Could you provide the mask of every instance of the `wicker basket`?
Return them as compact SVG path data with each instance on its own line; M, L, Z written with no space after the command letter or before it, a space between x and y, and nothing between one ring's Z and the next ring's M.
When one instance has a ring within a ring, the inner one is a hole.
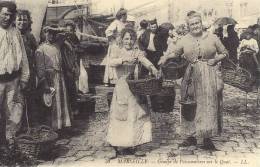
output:
M51 149L54 144L54 143L58 137L58 134L50 129L49 127L43 125L37 128L33 128L26 134L19 135L19 136L15 138L15 144L16 152L20 153L21 154L27 158L31 159L36 160L38 159L40 154L44 147L44 151L45 153L47 148L49 152Z
M174 80L179 79L183 77L185 72L188 65L188 62L184 59L179 59L181 58L177 59L176 59L169 61L161 67L164 78L165 79L171 80L170 79Z
M162 81L161 79L157 79L154 77L147 78L143 79L138 79L136 80L132 79L131 74L126 80L132 93L140 95L154 95L160 92L160 91L162 87Z
M101 65L90 65L88 71L89 69L88 73L89 77L88 75L89 79L89 83L102 84L103 84L103 82L105 71L105 66Z
M165 113L173 112L174 106L175 97L176 95L174 87L163 87L160 92L156 95L155 96L151 96L151 105L154 112Z
M240 67L236 67L236 66L233 62L228 59L233 65L233 66L222 68L223 79L224 83L225 83L232 86L236 87L246 92L248 92L252 91L252 87L255 82L255 78L253 77L252 77L251 73L244 69Z
M36 160L37 160L40 152L40 144L29 135L24 135L26 134L22 135L21 135L15 139L16 152L20 153L21 154L25 157L29 159Z

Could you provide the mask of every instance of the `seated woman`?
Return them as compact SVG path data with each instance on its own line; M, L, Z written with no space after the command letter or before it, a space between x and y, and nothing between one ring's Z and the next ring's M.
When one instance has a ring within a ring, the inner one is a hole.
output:
M111 62L111 66L115 72L114 73L118 79L114 91L110 111L107 138L108 143L115 147L118 154L120 149L118 147L122 148L120 153L126 153L125 151L129 151L127 153L133 153L137 156L146 155L141 151L136 151L134 147L142 144L150 142L152 139L152 127L148 110L148 106L145 97L138 96L133 94L129 89L129 87L126 81L126 77L130 74L134 74L135 65L137 61L147 68L153 75L158 76L158 71L151 62L146 59L140 50L135 49L134 45L137 38L137 36L134 30L126 28L122 30L121 35L121 45L112 49L110 58Z

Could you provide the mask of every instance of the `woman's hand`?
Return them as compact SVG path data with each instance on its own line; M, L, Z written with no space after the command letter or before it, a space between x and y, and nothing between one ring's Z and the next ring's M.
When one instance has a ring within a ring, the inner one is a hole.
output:
M210 66L214 66L219 62L215 59L209 59L207 62L208 65Z
M156 78L160 78L160 72L152 65L151 65L149 70Z
M162 56L159 61L158 64L159 65L165 64L168 59L168 57L166 56Z

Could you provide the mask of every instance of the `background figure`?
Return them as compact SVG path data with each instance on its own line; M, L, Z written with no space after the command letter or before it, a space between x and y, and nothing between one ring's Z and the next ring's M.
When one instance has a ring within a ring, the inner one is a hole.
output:
M13 137L14 137L17 130L17 125L20 121L19 119L15 119L17 114L21 113L20 107L16 111L16 106L17 104L21 105L21 93L25 88L29 79L29 74L30 76L28 61L24 46L22 37L20 33L12 24L14 22L16 13L16 5L14 2L6 1L0 1L0 157L5 156L8 152L8 141L12 141Z
M167 47L167 38L165 43L164 39L165 41L165 34L159 34L162 32L160 32L158 27L157 20L155 19L150 21L150 25L149 29L144 32L140 37L138 41L138 43L140 50L144 51L145 53L146 58L157 68L158 66L158 61L159 61L161 56L163 56L163 52L166 51ZM141 70L141 76L146 75L150 72L146 70L146 69L142 67Z
M31 32L31 26L32 22L30 14L31 13L27 10L18 10L16 16L16 27L20 30L23 40L28 60L29 64L30 74L30 76L26 91L26 97L25 95L27 106L27 110L30 124L37 124L38 122L37 118L38 114L36 106L36 93L35 95L36 89L36 79L35 58L35 51L37 48L37 43L35 38Z
M239 55L239 66L245 69L251 73L252 77L256 78L257 76L257 69L259 69L259 65L257 57L258 51L259 53L259 48L257 42L253 37L253 34L248 32L243 35L245 35L245 39L242 40L240 44L238 49Z
M75 49L76 50L78 49L80 44L80 40L78 38L76 34L76 25L74 21L72 20L68 20L65 22L65 26L66 30L70 33L66 34L66 39Z
M227 32L228 36L223 38L223 43L226 49L228 50L229 54L229 59L235 63L236 64L238 62L237 57L237 49L239 45L239 38L237 33L234 29L235 25L228 25L227 28ZM227 63L224 63L224 67L226 64Z
M219 27L215 29L214 34L219 38L223 45L223 37L224 39L223 32L223 28L224 27L220 26Z
M70 20L70 21L66 22L65 25L69 33L65 33L64 35L60 34L57 38L60 45L63 63L64 74L65 82L68 92L68 96L70 105L72 110L72 114L75 116L79 113L77 105L77 99L79 79L80 72L79 67L79 65L80 53L76 51L81 49L79 48L80 43L78 38L75 33L76 31L76 26L74 22Z
M104 79L103 81L107 87L110 84L115 84L116 76L112 75L116 72L112 70L114 69L110 67L110 53L113 46L118 44L120 35L122 30L123 29L124 29L127 23L127 10L123 8L120 8L116 15L116 19L109 25L105 32L109 42L109 45L106 57L105 58L102 62L101 65L105 65L105 70Z
M44 100L44 107L42 107L42 114L43 123L49 125L55 130L63 129L65 127L71 127L71 122L69 112L70 114L70 108L68 102L68 96L64 76L64 71L62 65L63 64L61 54L60 47L56 44L57 30L58 26L54 25L44 27L44 31L46 36L46 41L40 45L36 51L36 60L37 76L39 79L38 89L39 89L41 94L39 96L42 102L42 96L48 97L49 101ZM52 92L53 88L55 91L55 93Z
M144 20L143 19L140 23L140 28L137 32L137 41L143 33L147 30L148 26L148 21Z

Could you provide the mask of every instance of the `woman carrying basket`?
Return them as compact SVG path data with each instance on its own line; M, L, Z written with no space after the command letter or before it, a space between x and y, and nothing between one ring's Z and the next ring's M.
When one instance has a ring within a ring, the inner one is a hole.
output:
M160 59L159 64L163 64L170 58L181 56L187 60L189 64L184 77L181 88L182 102L182 118L181 122L182 132L186 139L180 146L186 146L197 145L197 139L203 139L203 149L215 150L216 149L210 138L218 134L221 129L221 108L223 85L221 78L221 74L218 70L218 63L229 54L219 39L214 35L207 32L203 32L201 15L194 11L192 11L187 14L187 24L189 28L189 33L186 35L178 42L173 54L164 56Z
M158 71L151 62L146 59L140 50L135 48L134 46L137 36L134 30L127 28L122 30L121 35L121 43L118 47L114 47L111 51L110 64L112 68L116 71L116 75L117 80L113 95L110 111L107 138L108 143L112 145L116 150L118 154L133 154L141 156L145 155L141 150L137 151L135 146L136 146L152 141L152 127L148 111L148 107L146 97L135 95L131 92L127 83L126 79L129 74L133 74L135 70L135 66L137 61L143 65L154 75L158 76Z

